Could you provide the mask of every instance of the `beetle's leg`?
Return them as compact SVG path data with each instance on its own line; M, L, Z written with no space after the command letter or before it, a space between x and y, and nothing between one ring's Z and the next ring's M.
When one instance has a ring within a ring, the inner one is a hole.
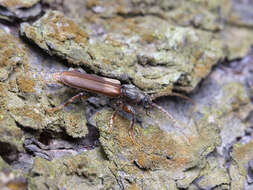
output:
M124 110L122 111L124 111L131 114L132 115L132 119L130 124L129 135L133 143L134 144L135 144L134 135L134 131L135 115L135 111L132 106L128 105L124 105L122 109Z
M116 108L111 116L109 126L109 132L112 133L113 124L117 113L121 108L122 102L121 101L117 101L116 103L117 107Z
M49 109L49 112L53 112L58 111L62 109L69 104L72 103L77 99L82 97L84 98L88 98L86 97L84 92L81 92L76 95L72 97L64 103L56 107L52 108Z

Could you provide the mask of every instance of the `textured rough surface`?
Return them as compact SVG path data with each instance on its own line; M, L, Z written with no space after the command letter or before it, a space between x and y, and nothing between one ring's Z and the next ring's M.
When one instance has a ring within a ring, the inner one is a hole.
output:
M160 19L161 20L165 20L175 25L199 28L203 30L216 31L222 29L223 25L222 19L228 15L232 3L228 0L215 0L211 1L205 0L200 1L192 0L187 1L183 0L179 0L175 1L171 0L141 0L143 1L135 0L120 0L115 2L109 1L89 0L85 1L79 0L74 0L72 5L67 3L67 2L59 0L44 0L43 2L53 8L59 9L65 12L69 16L78 20L83 19L83 16L86 21L93 23L106 23L110 25L116 25L113 23L108 23L107 21L103 21L104 18L113 20L121 17L125 19L151 15Z
M233 150L231 154L232 158L232 161L231 166L229 171L231 176L231 189L235 190L236 189L242 189L243 186L246 189L250 189L251 188L246 188L247 187L246 182L247 173L250 172L250 169L248 169L248 164L252 158L253 157L252 146L252 142L248 142L245 144L239 143L235 144Z
M37 16L41 13L42 9L41 5L39 0L1 0L0 3L0 19L6 20L12 22L16 20L27 20L31 18L33 18Z
M249 52L252 44L252 1L229 0L205 1L192 0L186 1L158 0L121 0L117 1L83 0L66 1L62 0L43 0L41 1L0 1L0 20L13 21L0 23L0 189L6 190L21 189L38 190L80 189L151 190L239 190L251 190L253 182L252 126L253 68L253 52ZM89 73L118 79L123 83L133 84L147 93L183 93L191 98L195 104L179 97L161 97L153 100L175 118L175 122L154 107L147 111L141 106L133 106L136 113L133 135L135 144L129 134L131 115L121 111L116 116L111 133L109 129L109 120L116 107L116 100L94 94L86 100L78 100L57 112L51 112L50 109L61 104L81 91L57 84L52 77L53 73L70 69L70 67ZM43 15L39 15L33 11L43 8ZM22 10L23 16L17 13Z
M235 59L239 57L242 57L249 52L249 47L252 46L253 42L252 36L253 32L253 29L248 28L246 27L228 26L222 31L221 36L222 34L222 39L227 46L229 51L228 55L229 59Z
M179 115L175 116L177 120L183 123L186 128L180 130L168 120L164 119L163 115L155 110L151 112L151 118L145 115L144 110L140 109L138 114L141 119L141 126L136 125L135 136L137 144L133 144L128 134L129 121L119 116L116 121L114 129L112 134L109 133L107 122L103 122L108 118L108 111L102 111L98 113L94 120L95 125L99 127L100 133L100 142L106 153L109 160L113 161L118 168L119 176L128 180L127 176L133 177L133 168L137 167L142 170L163 171L170 180L176 180L177 187L182 188L187 188L192 182L197 188L208 189L218 187L227 188L242 189L244 182L241 180L234 183L242 183L235 188L233 182L230 187L230 177L231 173L227 173L227 167L225 167L226 149L234 142L237 137L244 135L244 132L250 125L249 121L245 120L250 115L252 108L246 87L248 80L252 80L249 65L240 74L236 75L232 69L228 68L221 69L219 68L215 69L203 83L198 92L191 97L196 103L195 113L191 115L191 109L187 109L183 104L178 103L176 108L172 103L169 107L165 100L163 105L171 111L176 109ZM134 171L135 176L133 181L137 181L140 177L138 172ZM235 170L232 175L239 175L239 171ZM136 186L141 186L137 182ZM246 158L245 163L249 162ZM243 177L245 181L246 174ZM123 184L127 187L129 184ZM248 159L252 158L248 155ZM124 172L122 175L122 168ZM245 61L250 58L246 58Z
M231 0L230 7L230 9L227 17L226 18L226 22L228 23L224 30L221 33L223 42L228 46L229 53L228 57L231 59L236 59L234 58L242 57L249 52L249 47L252 46L253 42L252 35L253 31L253 11L252 13L253 6L253 2L251 1Z
M24 150L22 145L23 141L22 130L18 128L8 109L7 100L11 104L15 104L12 94L14 94L8 90L8 85L4 81L8 80L12 72L17 69L20 65L27 63L27 54L26 50L24 46L19 39L9 34L2 30L0 30L0 47L0 105L0 143L2 147L0 151L5 157L6 160L9 161L13 159L17 159L16 152Z
M0 30L0 70L0 82L2 82L8 78L9 76L17 66L17 65L27 62L27 56L26 51L24 46L20 41L19 39L14 37L3 30Z
M50 189L88 189L86 190L95 189L108 189L112 188L116 186L117 182L110 170L110 164L103 159L103 154L100 149L95 149L88 152L79 155L74 157L66 157L59 159L55 159L54 161L50 162L38 157L34 161L34 165L32 169L29 173L29 175L34 176L30 181L29 185L29 189L39 189L43 190Z
M253 3L252 1L246 1L236 0L232 0L231 3L231 8L228 15L228 20L231 24L240 26L251 27L253 26L253 15L252 11Z
M188 91L193 89L201 79L205 77L210 71L211 67L224 57L222 45L216 37L211 33L188 28L176 27L158 18L150 16L144 17L137 17L132 20L135 33L131 33L126 40L124 36L119 36L118 40L114 40L112 34L105 35L106 40L100 40L91 36L71 20L65 17L62 13L54 11L49 11L39 20L32 25L25 23L21 25L21 34L34 42L41 48L45 50L51 54L55 54L68 61L72 64L91 69L94 73L100 73L106 76L112 77L127 81L132 80L134 84L143 90L157 92L168 89L174 88L174 83L178 87ZM129 21L127 20L120 25L127 25ZM153 32L152 28L157 28ZM151 74L150 69L153 71Z
M18 170L14 170L0 158L0 186L1 190L23 190L27 189L27 181L23 172Z

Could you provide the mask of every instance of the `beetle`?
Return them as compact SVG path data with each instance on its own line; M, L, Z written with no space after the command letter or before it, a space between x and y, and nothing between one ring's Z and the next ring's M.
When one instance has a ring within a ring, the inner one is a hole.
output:
M160 106L154 103L153 100L158 97L162 96L167 95L179 96L186 99L191 100L191 99L183 95L175 93L165 93L158 95L151 96L137 88L137 87L131 84L123 84L118 80L99 76L83 73L76 70L66 71L54 73L51 77L57 82L63 84L70 87L93 93L101 94L110 98L117 98L117 106L112 115L110 119L109 127L109 131L112 132L113 125L116 115L119 110L129 113L132 117L130 125L129 135L134 143L133 133L134 129L135 117L135 111L132 105L139 105L143 106L146 110L151 107L155 107L167 116L174 124L178 124L178 121L170 114L164 109ZM77 98L86 97L85 92L81 92L71 98L64 103L59 106L50 109L51 113L52 112L59 110L66 106L70 103L74 102Z

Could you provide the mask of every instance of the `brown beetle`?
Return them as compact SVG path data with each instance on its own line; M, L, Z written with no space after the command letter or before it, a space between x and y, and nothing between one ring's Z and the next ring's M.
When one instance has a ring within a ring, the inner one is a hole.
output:
M125 84L121 85L120 81L118 80L97 76L79 72L79 71L74 70L72 71L68 71L60 72L53 74L53 78L58 82L70 87L75 88L94 93L97 93L112 98L118 98L117 104L118 106L113 113L110 119L110 131L111 133L116 113L121 109L126 112L131 114L132 118L130 126L129 134L134 143L133 132L135 120L135 111L131 105L142 105L145 109L149 109L151 107L155 107L165 114L174 124L178 123L168 112L158 105L152 102L152 100L160 96L157 95L152 97L147 94L143 92L133 85L129 84ZM50 111L55 111L61 109L65 106L72 102L76 99L81 97L85 97L85 92L81 92L76 95L63 104L57 107L50 109ZM169 95L179 96L186 99L191 100L187 97L180 94L170 93Z

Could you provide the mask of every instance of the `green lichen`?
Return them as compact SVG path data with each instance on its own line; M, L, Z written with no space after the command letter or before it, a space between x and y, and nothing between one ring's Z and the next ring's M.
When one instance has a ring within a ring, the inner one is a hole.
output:
M0 66L1 70L0 75L0 81L5 81L17 66L19 64L27 64L27 53L26 49L19 39L9 34L2 30L0 30Z
M50 162L40 158L39 157L34 160L34 165L31 171L30 170L30 175L38 174L38 176L34 178L30 178L29 189L43 189L49 186L64 187L73 189L73 190L82 188L83 189L89 189L112 188L116 183L115 178L111 173L109 168L110 164L103 160L103 156L100 149L90 150L89 153L83 153L76 156L70 156L60 159L56 159ZM101 184L101 180L105 181Z

